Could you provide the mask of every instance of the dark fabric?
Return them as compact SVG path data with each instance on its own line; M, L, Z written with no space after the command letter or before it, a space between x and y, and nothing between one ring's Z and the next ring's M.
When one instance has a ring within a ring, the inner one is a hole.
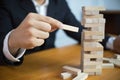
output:
M11 62L4 57L2 49L3 49L3 41L7 33L11 30L15 28L21 23L28 13L32 12L36 13L35 7L34 6L31 0L1 0L0 3L0 29L1 27L0 32L0 64L7 64L14 65L22 63L23 59L23 57L21 61L22 62L15 63ZM79 27L80 27L79 33L70 32L68 31L64 31L68 34L67 35L75 39L79 42L80 42L80 39L82 27L80 24L75 18L68 7L68 6L65 0L50 0L50 2L48 6L47 15L48 16L52 17L66 24L73 25ZM25 53L28 53L41 50L47 49L55 47L54 45L55 39L55 35L57 31L50 33L50 36L47 40L46 38L45 44L39 47L37 47L31 50L29 50Z
M21 58L21 62L16 62L18 63L11 62L4 57L2 49L3 49L3 41L7 33L11 30L17 27L21 23L28 13L32 12L36 13L35 7L34 6L32 2L32 0L1 0L0 3L0 29L1 27L0 32L0 63L1 65L5 64L14 65L20 65L23 61L23 57ZM64 30L67 35L73 38L78 41L79 44L81 40L80 37L81 39L81 32L83 27L81 26L80 22L77 21L74 16L71 12L65 0L50 0L49 3L47 12L47 16L53 17L54 18L64 23L65 24L71 25L79 27L79 32L77 33L66 31ZM55 31L50 33L50 37L45 41L44 45L43 45L39 47L37 47L31 50L27 50L26 54L27 53L29 53L33 52L47 49L56 47L54 46L55 38L56 38L55 35L57 31L57 30ZM103 43L105 42L104 40Z
M108 50L108 48L106 48L106 44L108 40L110 37L108 34L106 34L104 40L100 43L103 45L105 50Z

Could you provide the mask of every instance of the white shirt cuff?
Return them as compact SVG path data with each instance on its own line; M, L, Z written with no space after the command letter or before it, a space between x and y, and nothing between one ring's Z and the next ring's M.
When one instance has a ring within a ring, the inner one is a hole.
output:
M10 31L6 36L4 40L3 49L3 53L6 58L11 61L15 62L19 62L20 61L19 58L21 58L24 54L26 50L27 49L20 48L18 52L17 50L17 54L18 54L16 58L10 53L8 46L8 40L10 35L12 31Z
M116 38L115 37L111 37L107 40L109 41L106 43L106 48L109 49L113 50L113 43Z

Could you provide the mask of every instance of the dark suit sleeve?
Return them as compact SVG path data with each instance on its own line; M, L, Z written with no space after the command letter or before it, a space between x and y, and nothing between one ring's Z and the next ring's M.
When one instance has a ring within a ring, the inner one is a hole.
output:
M101 43L104 47L105 50L109 48L106 48L106 44L108 41L110 37L107 33L105 36L105 37Z
M12 26L14 26L10 23L12 23L11 20L9 12L5 7L5 5L4 7L2 3L0 3L0 29L1 27L0 32L0 65L20 65L23 61L23 56L20 60L22 61L18 62L12 62L10 61L4 56L3 51L3 42L5 37L7 33L13 29Z
M77 32L64 31L68 34L67 35L73 38L79 42L81 41L81 34L83 27L80 23L81 22L78 22L74 15L73 15L66 2L65 1L65 0L63 1L65 2L61 5L64 5L65 11L64 23L70 25L74 26L79 27L79 32L75 33Z

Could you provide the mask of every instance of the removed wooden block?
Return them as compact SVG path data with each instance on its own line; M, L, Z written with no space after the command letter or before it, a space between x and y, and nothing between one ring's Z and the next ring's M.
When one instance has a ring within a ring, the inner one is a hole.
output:
M108 61L111 63L113 63L115 66L120 67L120 60L111 58L103 58L103 60Z
M114 57L116 59L120 60L120 55L119 54L115 54Z
M86 73L78 73L78 75L74 78L71 80L84 80L88 78L88 74Z
M64 24L63 24L61 29L62 29L74 32L78 32L79 30L79 28L77 27L72 26Z
M77 75L78 72L82 72L80 71L82 70L74 67L68 66L63 66L64 71L66 71L73 74Z
M61 75L64 80L67 79L71 78L72 76L72 74L68 72L64 72L62 73L61 74Z

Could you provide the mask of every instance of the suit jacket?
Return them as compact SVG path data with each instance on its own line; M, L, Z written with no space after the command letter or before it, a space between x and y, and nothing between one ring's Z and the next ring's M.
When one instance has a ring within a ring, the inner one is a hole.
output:
M14 65L20 65L23 61L23 57L19 59L22 61L18 62L12 62L6 59L4 55L3 54L3 42L5 37L7 33L13 29L14 29L21 23L28 13L32 12L37 13L33 4L31 0L1 0L0 3L0 29L1 27L0 32L0 63L1 65L5 64ZM79 27L79 32L77 33L66 31L64 30L67 35L75 39L80 43L81 39L80 40L81 36L81 32L83 28L80 23L76 20L74 16L71 12L65 0L49 0L49 3L47 11L47 16L53 17L54 18L64 23L65 24L71 25ZM44 44L42 46L38 47L35 48L31 50L27 50L26 54L27 53L28 53L41 50L52 48L54 47L55 37L55 33L56 35L57 30L55 31L51 33L50 32L50 37L47 39L46 40ZM109 37L110 36L106 36L102 43L104 47L105 45L106 47L106 43Z
M3 41L7 33L13 29L14 29L21 23L28 13L32 12L36 13L35 7L34 6L31 0L2 0L0 3L0 28L1 26L0 33L0 64L4 64L17 65L21 64L23 60L23 58L21 58L21 62L12 62L8 60L4 57L2 49L3 49ZM67 35L75 39L79 42L80 42L81 38L80 40L81 35L81 31L83 27L80 24L75 18L73 14L71 12L65 0L49 0L49 3L47 11L47 16L53 17L54 18L64 23L65 24L76 26L80 27L79 28L79 32L77 33L66 31L65 32ZM34 48L35 49L29 50L27 52L27 53L35 51L42 50L50 48L53 48L54 47L55 35L57 31L57 30L55 31L50 33L50 37L47 39L46 40L44 44L42 46Z

